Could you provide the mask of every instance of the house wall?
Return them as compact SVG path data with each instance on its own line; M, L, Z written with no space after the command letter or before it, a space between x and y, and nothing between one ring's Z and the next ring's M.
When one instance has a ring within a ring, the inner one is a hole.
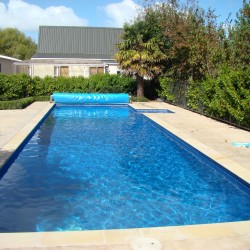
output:
M81 76L88 77L89 75L89 67L81 65L72 65L74 66L69 66L69 74L70 78L72 76Z
M14 69L13 65L14 61L10 60L2 59L0 57L1 70L0 72L6 74L10 74L14 73Z
M53 77L58 75L56 74L60 74L60 69L55 70L55 66L51 64L33 64L33 76L38 76L42 78L43 78L46 76L51 76ZM89 67L81 65L71 65L73 66L69 66L69 77L74 76L81 76L88 77L89 75Z
M54 65L48 64L34 64L33 67L32 72L33 70L33 76L38 76L42 78L44 78L46 76L50 76L54 77Z
M85 65L71 65L63 66L65 65L60 66L56 66L52 64L33 64L32 67L32 76L38 76L42 78L43 78L46 76L52 76L52 77L60 75L60 67L69 67L68 70L68 77L77 76L89 77L90 75L90 67ZM117 71L119 71L119 67L116 65L109 65L108 68L108 73L111 74L117 74ZM100 67L100 65L97 65L96 68ZM95 66L92 65L91 67L95 67Z
M15 73L17 74L21 74L26 73L24 74L29 74L29 66L27 65L15 65Z
M119 67L116 65L109 65L108 71L109 69L109 74L117 74L117 71L119 71Z

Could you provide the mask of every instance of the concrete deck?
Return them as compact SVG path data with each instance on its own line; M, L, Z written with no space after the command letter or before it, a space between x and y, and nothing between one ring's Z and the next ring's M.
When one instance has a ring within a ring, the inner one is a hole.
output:
M147 250L162 249L190 249L194 250L198 249L229 250L250 250L250 221L243 222L171 227L118 230L110 230L67 232L25 233L0 233L0 249L48 249L52 250L61 249L125 249L143 249ZM245 131L213 120L194 113L165 103L155 102L148 103L135 103L131 105L135 108L156 109L169 109L175 112L174 114L146 114L148 117L211 157L225 167L250 183L250 149L241 147L233 147L232 142L250 142L250 132ZM22 110L0 111L0 167L21 143L53 105L47 102L37 102Z

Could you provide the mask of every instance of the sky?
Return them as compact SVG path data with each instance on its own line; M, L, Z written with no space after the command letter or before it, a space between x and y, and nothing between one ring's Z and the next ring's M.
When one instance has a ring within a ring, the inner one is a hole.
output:
M9 27L16 28L23 32L37 43L39 25L77 26L111 27L123 27L124 22L128 22L131 21L141 7L143 0L0 0L0 27L1 29ZM210 7L210 8L214 10L219 22L224 22L230 13L233 20L235 19L236 14L243 5L241 0L198 0L199 6L206 10Z

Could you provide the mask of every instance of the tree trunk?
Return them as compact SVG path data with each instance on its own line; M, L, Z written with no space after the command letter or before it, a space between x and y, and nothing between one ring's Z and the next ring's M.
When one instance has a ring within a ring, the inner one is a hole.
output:
M137 76L137 98L145 97L144 96L144 81L143 77L142 77L138 75Z

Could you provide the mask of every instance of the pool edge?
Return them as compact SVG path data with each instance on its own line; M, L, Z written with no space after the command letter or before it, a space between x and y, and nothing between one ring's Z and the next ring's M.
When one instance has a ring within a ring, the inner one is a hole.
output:
M210 241L214 239L218 240L229 239L237 241L238 238L248 238L250 244L250 221L244 221L240 222L232 222L212 224L206 224L182 226L162 227L140 228L109 230L99 230L60 232L50 232L18 233L1 233L0 235L1 249L12 248L10 249L42 248L46 247L50 248L55 247L87 247L87 248L104 246L107 247L122 246L130 247L137 239L149 239L160 242L163 246L172 242L190 242L204 240Z
M17 152L20 147L24 144L29 137L36 129L42 122L51 111L54 108L55 104L53 103L49 103L49 101L45 107L44 107L19 131L2 147L1 147L0 151L3 155L1 156L0 165L0 171L3 171L2 170L14 156Z

